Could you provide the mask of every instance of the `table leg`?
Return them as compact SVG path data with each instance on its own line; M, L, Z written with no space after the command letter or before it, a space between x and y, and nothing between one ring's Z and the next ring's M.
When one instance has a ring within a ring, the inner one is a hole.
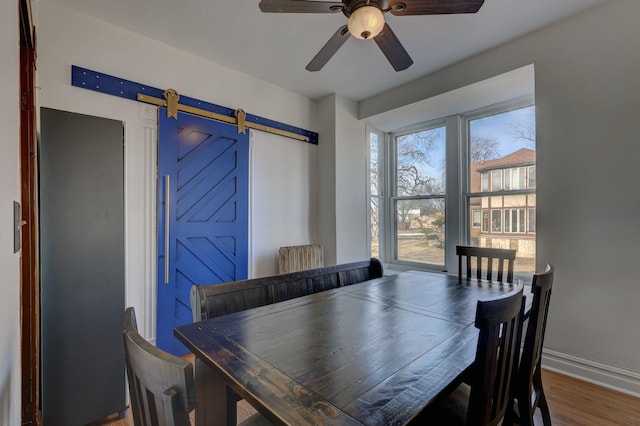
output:
M218 374L197 358L195 364L195 375L197 403L195 416L196 420L196 426L220 425L235 426L237 423L236 400L235 395Z

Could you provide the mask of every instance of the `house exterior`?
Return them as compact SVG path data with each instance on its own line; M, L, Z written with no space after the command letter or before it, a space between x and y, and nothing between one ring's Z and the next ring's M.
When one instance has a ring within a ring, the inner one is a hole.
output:
M516 249L518 258L535 258L536 214L536 156L534 150L523 148L500 158L470 163L470 175L471 193L479 196L472 196L469 203L470 213L469 217L470 241L471 245L496 248Z

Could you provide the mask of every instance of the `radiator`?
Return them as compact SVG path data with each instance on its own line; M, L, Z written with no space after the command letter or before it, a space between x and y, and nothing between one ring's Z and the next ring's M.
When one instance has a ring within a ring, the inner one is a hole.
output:
M324 266L323 250L321 244L309 244L307 245L281 247L279 250L279 273L286 273L322 267Z

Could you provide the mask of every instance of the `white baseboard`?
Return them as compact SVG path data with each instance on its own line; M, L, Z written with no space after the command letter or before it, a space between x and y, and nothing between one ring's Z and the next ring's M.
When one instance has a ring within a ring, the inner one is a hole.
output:
M635 371L613 366L551 350L543 349L542 364L543 368L585 381L640 398L640 372Z

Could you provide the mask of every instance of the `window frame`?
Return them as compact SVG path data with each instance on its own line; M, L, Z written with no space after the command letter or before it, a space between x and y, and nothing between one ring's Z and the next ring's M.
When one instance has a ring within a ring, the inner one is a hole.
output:
M367 165L366 189L367 197L367 246L370 256L372 255L372 234L371 230L372 224L372 203L374 199L377 201L378 211L378 252L376 257L383 262L386 260L385 247L386 238L385 231L386 228L385 215L386 210L385 205L385 195L387 192L388 183L386 178L387 150L387 135L371 126L367 124L366 128L367 158L366 157ZM372 194L371 168L371 134L377 135L378 145L378 190L377 194Z
M397 164L397 139L412 134L444 127L445 137L444 144L445 152L445 175L449 165L447 146L447 136L448 128L444 119L437 119L404 128L388 134L387 143L388 147L387 156L389 165L388 172L389 192L387 207L386 224L388 228L386 250L388 262L403 269L408 268L429 269L441 271L446 270L447 259L446 254L446 233L444 242L445 248L444 261L443 265L402 260L398 259L398 232L396 216L396 205L403 201L418 201L443 200L445 207L445 229L447 222L447 193L448 183L445 177L445 190L443 194L398 195Z
M529 232L531 220L529 216L532 208L534 213L533 222L535 227L535 217L536 205L525 205L524 229L517 232L508 232L505 227L505 211L515 209L520 209L521 207L511 206L505 207L505 198L511 196L522 195L535 197L537 189L535 185L531 186L531 170L533 170L533 177L535 183L535 170L538 164L516 166L512 168L523 168L519 173L524 173L524 188L521 187L521 176L518 181L519 189L506 189L507 185L503 174L502 189L498 191L491 191L493 182L489 181L489 191L471 192L471 180L469 174L470 170L469 166L470 160L466 158L461 158L460 172L462 177L461 181L462 205L460 215L464 218L460 235L462 244L470 244L472 229L469 225L470 219L471 200L479 197L502 198L502 203L494 208L490 206L487 208L489 216L489 232L482 230L482 234L496 234L501 238L513 238L519 235L537 238L536 232ZM471 121L530 107L535 107L535 101L533 96L523 96L507 102L500 103L462 115L462 127L461 143L465 144L468 150L470 140L470 125ZM500 209L502 220L500 233L493 230L493 217L492 212ZM532 281L528 273L517 277L527 283ZM492 170L486 170L490 175Z
M536 105L533 95L527 95L481 108L409 126L384 134L384 165L381 169L385 172L381 206L380 219L384 232L380 232L379 255L386 268L401 270L415 269L420 270L432 270L457 273L457 257L455 253L455 246L469 244L472 228L469 203L470 198L488 196L495 197L507 195L536 194L535 186L530 188L531 179L529 166L525 166L525 188L516 190L504 190L504 181L501 182L501 191L490 191L491 182L488 178L489 191L470 194L469 169L469 120L476 119ZM397 232L394 207L397 200L411 197L396 197L396 166L395 137L423 130L439 127L444 124L445 128L446 150L446 191L444 195L413 197L418 199L445 198L445 253L444 266L397 260ZM483 206L477 206L480 213L480 227L475 229L491 228L491 208ZM526 207L525 233L530 234L530 210L536 211L536 205ZM368 207L368 220L370 223L370 197ZM367 192L369 196L370 183L367 177ZM500 228L504 230L503 217ZM535 227L535 216L532 221Z
M527 212L530 209L526 207L508 207L503 209L504 213L503 214L503 233L508 234L526 234L527 223L528 219ZM513 230L513 215L514 211L516 218L516 231ZM507 222L510 222L508 227ZM507 221L507 216L509 218Z

